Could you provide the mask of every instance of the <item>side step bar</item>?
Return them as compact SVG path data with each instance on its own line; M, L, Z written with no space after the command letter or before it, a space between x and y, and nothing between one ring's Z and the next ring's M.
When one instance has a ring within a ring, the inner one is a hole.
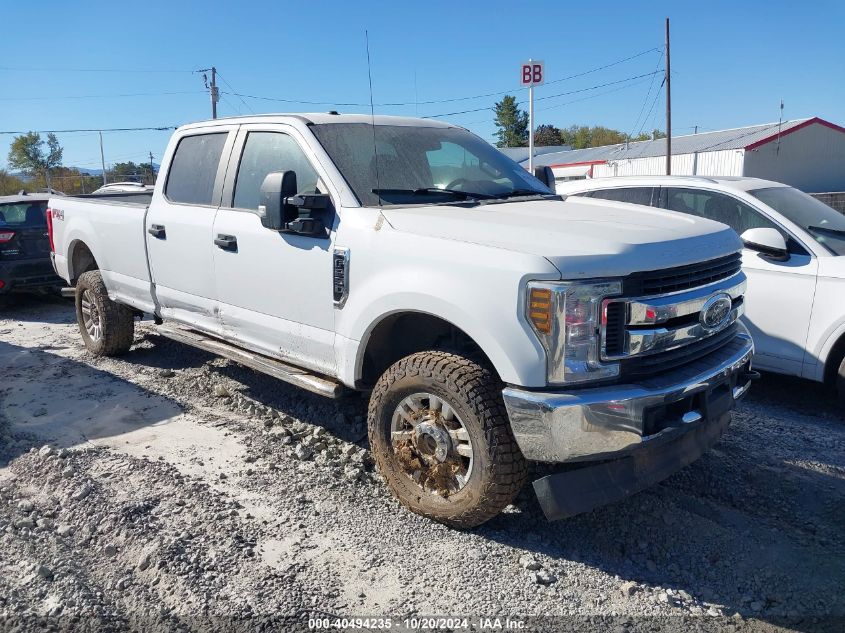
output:
M167 326L160 326L155 330L163 336L213 353L296 386L329 398L340 398L346 389L342 383L266 356L249 351L232 344L192 330Z

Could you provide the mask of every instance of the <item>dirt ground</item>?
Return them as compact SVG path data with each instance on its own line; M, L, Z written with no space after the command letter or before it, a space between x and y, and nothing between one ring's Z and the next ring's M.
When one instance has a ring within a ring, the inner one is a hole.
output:
M817 384L770 375L757 382L722 441L700 460L659 485L622 502L569 520L548 524L528 488L503 515L472 531L455 531L408 513L391 497L373 467L366 443L364 398L327 401L232 363L158 336L149 320L138 325L133 351L118 359L95 359L83 349L70 302L53 298L26 298L0 310L0 631L10 630L315 630L315 618L390 617L393 630L483 630L486 617L528 622L521 630L660 630L795 631L845 630L845 421L829 395ZM461 616L468 620L431 622L414 620L423 616Z

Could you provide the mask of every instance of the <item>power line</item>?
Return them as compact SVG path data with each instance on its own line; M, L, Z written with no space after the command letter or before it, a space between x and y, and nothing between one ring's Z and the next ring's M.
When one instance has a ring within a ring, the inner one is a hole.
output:
M534 100L541 101L579 93L631 81L645 77L653 76L663 70L658 71L626 78L589 87L541 97ZM458 115L489 110L489 107L483 107L468 110L431 115L421 118L435 118ZM517 106L524 105L525 101L516 103Z
M223 82L232 92L231 94L238 97L242 104L253 114L256 112L248 105L244 99L238 96L233 86L217 71L217 75Z
M631 132L628 136L631 137L633 136L633 131L636 129L645 110L646 105L648 102L654 85L654 81L657 75L661 59L659 54L657 62L655 69L655 73L652 77L650 82L648 91L643 101L640 112L639 112L634 124ZM661 53L662 53L662 49L658 49Z
M32 101L66 99L89 99L112 98L134 97L145 96L163 96L174 95L195 94L204 93L204 91L173 91L171 92L158 92L132 93L105 95L57 95L29 97L0 97L0 101Z
M572 100L537 109L539 111L545 111L572 104L592 99L633 87L645 82L644 81L639 81L629 84L621 86L599 93Z
M196 71L190 70L160 69L120 68L79 68L57 67L53 68L37 67L28 68L16 67L0 66L0 71L25 72L75 72L108 73L191 73Z
M649 110L645 117L641 126L638 132L638 135L642 133L646 125L660 95L660 91L665 83L665 77L655 94L655 97Z
M348 107L370 107L371 103L357 102L340 102L304 100L263 96L235 92L233 88L229 85L231 92L225 93L242 98L276 102L306 105ZM445 99L407 102L389 102L372 104L377 107L390 107L428 105L457 102L498 96L514 92L519 88ZM546 85L558 83L591 74L623 63L660 49L655 47L592 69L546 82ZM438 116L448 116L446 115L434 115Z
M57 134L61 133L106 132L150 131L168 131L177 129L178 126L156 126L154 127L140 127L118 128L108 128L74 129L52 130L30 130L8 131L0 131L0 135L38 133L53 133Z

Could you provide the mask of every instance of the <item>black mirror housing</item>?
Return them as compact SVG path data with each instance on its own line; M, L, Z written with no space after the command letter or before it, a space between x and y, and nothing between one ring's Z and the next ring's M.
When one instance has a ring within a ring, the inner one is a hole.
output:
M534 168L534 176L549 188L554 194L555 190L555 181L554 174L551 168L552 167L544 166Z
M296 213L287 208L286 201L289 197L295 196L297 191L297 180L295 171L269 172L263 181L260 191L260 203L258 208L262 225L269 229L279 231L284 230L286 223L292 219L291 214L295 217Z
M265 178L261 187L259 213L262 225L271 230L311 236L326 236L326 227L322 219L312 217L311 211L327 210L331 205L331 198L326 194L297 194L297 174L292 170L282 172L271 172Z

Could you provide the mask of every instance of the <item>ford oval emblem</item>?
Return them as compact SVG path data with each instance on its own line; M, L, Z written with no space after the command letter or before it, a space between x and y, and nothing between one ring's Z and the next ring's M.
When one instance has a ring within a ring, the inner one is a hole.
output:
M732 307L732 299L727 293L719 293L710 297L703 306L699 318L700 322L707 330L717 330L726 326L729 319Z

